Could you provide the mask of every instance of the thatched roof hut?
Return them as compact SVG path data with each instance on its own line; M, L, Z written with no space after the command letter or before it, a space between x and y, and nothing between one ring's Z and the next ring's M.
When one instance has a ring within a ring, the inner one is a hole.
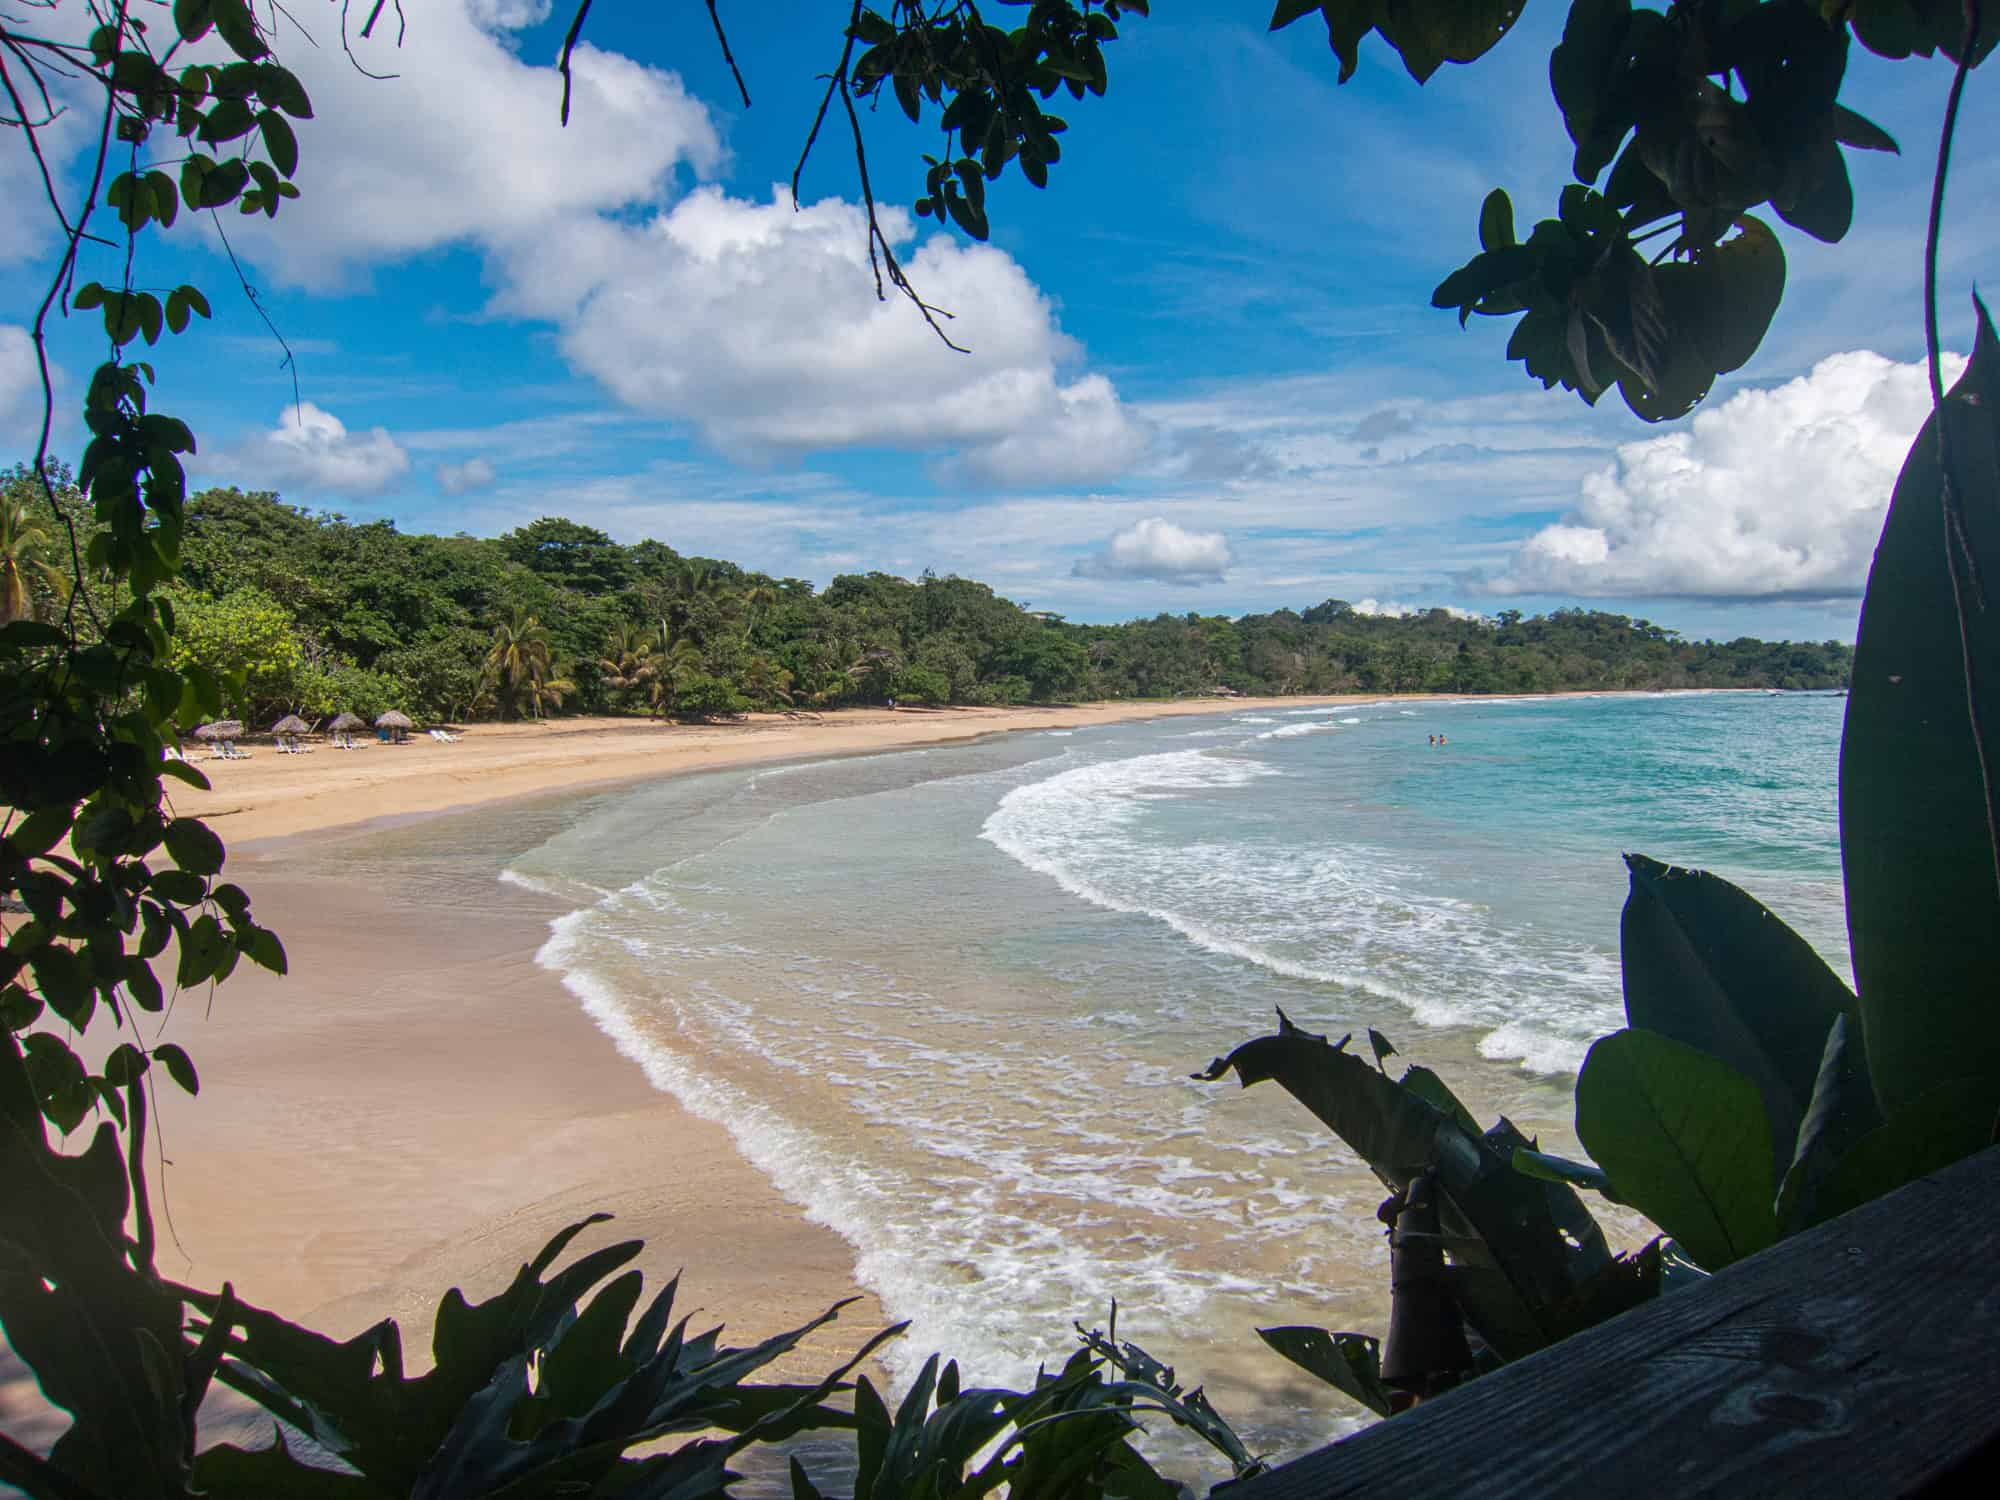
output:
M239 738L244 734L245 726L240 720L218 720L201 726L195 731L196 737L208 742L227 742Z
M376 727L406 730L414 727L413 722L408 716L394 709L382 713L374 722Z
M366 727L367 721L357 714L344 711L335 717L328 726L332 732L346 732L358 728Z
M292 714L282 718L271 726L271 732L275 735L300 735L310 732L310 726L300 715Z

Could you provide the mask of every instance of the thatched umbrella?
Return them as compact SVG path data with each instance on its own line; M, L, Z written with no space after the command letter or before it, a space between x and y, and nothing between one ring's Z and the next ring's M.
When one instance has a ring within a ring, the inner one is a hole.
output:
M275 735L300 735L310 732L310 726L300 715L292 714L282 718L271 726L271 732Z
M366 727L367 721L359 715L345 711L334 717L329 726L329 732L332 734L336 748L352 748L352 733L354 729Z
M223 759L235 758L236 754L233 750L233 742L243 735L245 726L240 720L219 720L200 726L195 732L198 739L220 746L219 754Z
M395 739L399 741L403 739L407 731L413 727L413 721L403 713L392 709L376 717L375 726L379 729L388 729L392 731Z

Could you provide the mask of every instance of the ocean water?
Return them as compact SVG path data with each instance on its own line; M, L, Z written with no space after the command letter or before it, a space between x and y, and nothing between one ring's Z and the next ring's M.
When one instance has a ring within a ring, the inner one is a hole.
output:
M1835 817L1839 697L1720 694L1556 700L1397 701L1173 719L681 778L577 801L533 826L550 836L510 858L503 876L568 905L538 956L655 1085L729 1128L743 1153L803 1210L853 1243L856 1277L912 1328L887 1357L899 1379L939 1348L959 1358L970 1382L1024 1381L1074 1348L1073 1320L1100 1325L1116 1298L1120 1329L1207 1390L1256 1450L1287 1457L1354 1425L1354 1410L1262 1348L1255 1327L1299 1322L1380 1332L1386 1310L1387 1250L1373 1212L1382 1191L1351 1155L1278 1089L1193 1082L1190 1073L1273 1024L1273 1007L1332 1034L1374 1026L1450 1079L1484 1122L1502 1111L1552 1149L1573 1149L1571 1078L1591 1039L1621 1023L1616 944L1625 849L1714 870L1750 888L1847 973ZM1215 1466L1168 1434L1155 1440L1159 1460L1191 1480L1220 1478ZM1644 1226L1610 1215L1614 1235L1636 1240Z

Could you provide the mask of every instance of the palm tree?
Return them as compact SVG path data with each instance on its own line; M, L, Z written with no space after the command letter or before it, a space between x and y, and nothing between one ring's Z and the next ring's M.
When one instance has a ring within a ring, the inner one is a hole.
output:
M615 694L629 694L643 690L650 679L653 645L648 632L630 623L622 623L615 627L607 641L604 656L598 660L605 685Z
M672 711L678 698L680 687L700 666L700 653L689 639L674 635L667 621L661 620L654 638L649 644L646 687L649 700L655 713L663 715Z
M847 675L859 684L872 685L877 696L886 696L891 677L905 665L900 655L890 647L874 646L865 650L857 661L845 668Z
M560 708L565 699L576 692L576 683L560 666L552 666L548 677L530 679L524 686L523 694L534 717L539 718Z
M759 655L752 658L744 668L742 689L758 708L768 708L774 703L791 704L793 675L789 670L777 665L767 656Z
M726 623L735 612L737 602L712 564L703 560L684 558L679 560L670 579L666 604L666 621L675 635L697 637L703 632L696 622L704 602L710 604Z
M62 591L63 577L44 555L54 545L50 529L32 514L25 498L0 497L0 626L32 615L34 606L33 581L38 579L59 595Z
M530 703L534 716L540 717L544 696L539 690L556 677L547 631L533 613L517 607L511 617L495 627L485 666L498 698L509 717L518 716L524 701Z
M742 607L746 616L744 635L746 641L764 617L782 599L779 590L767 579L759 578L736 596L736 602Z

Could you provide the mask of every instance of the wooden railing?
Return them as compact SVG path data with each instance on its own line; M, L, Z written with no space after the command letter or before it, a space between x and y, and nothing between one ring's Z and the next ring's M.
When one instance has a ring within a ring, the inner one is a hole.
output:
M1325 1500L1341 1496L1554 1497L1807 1496L1808 1500L1936 1494L2000 1495L2000 1147L1994 1147L1736 1265L1697 1287L1672 1294L1225 1492L1229 1500Z

